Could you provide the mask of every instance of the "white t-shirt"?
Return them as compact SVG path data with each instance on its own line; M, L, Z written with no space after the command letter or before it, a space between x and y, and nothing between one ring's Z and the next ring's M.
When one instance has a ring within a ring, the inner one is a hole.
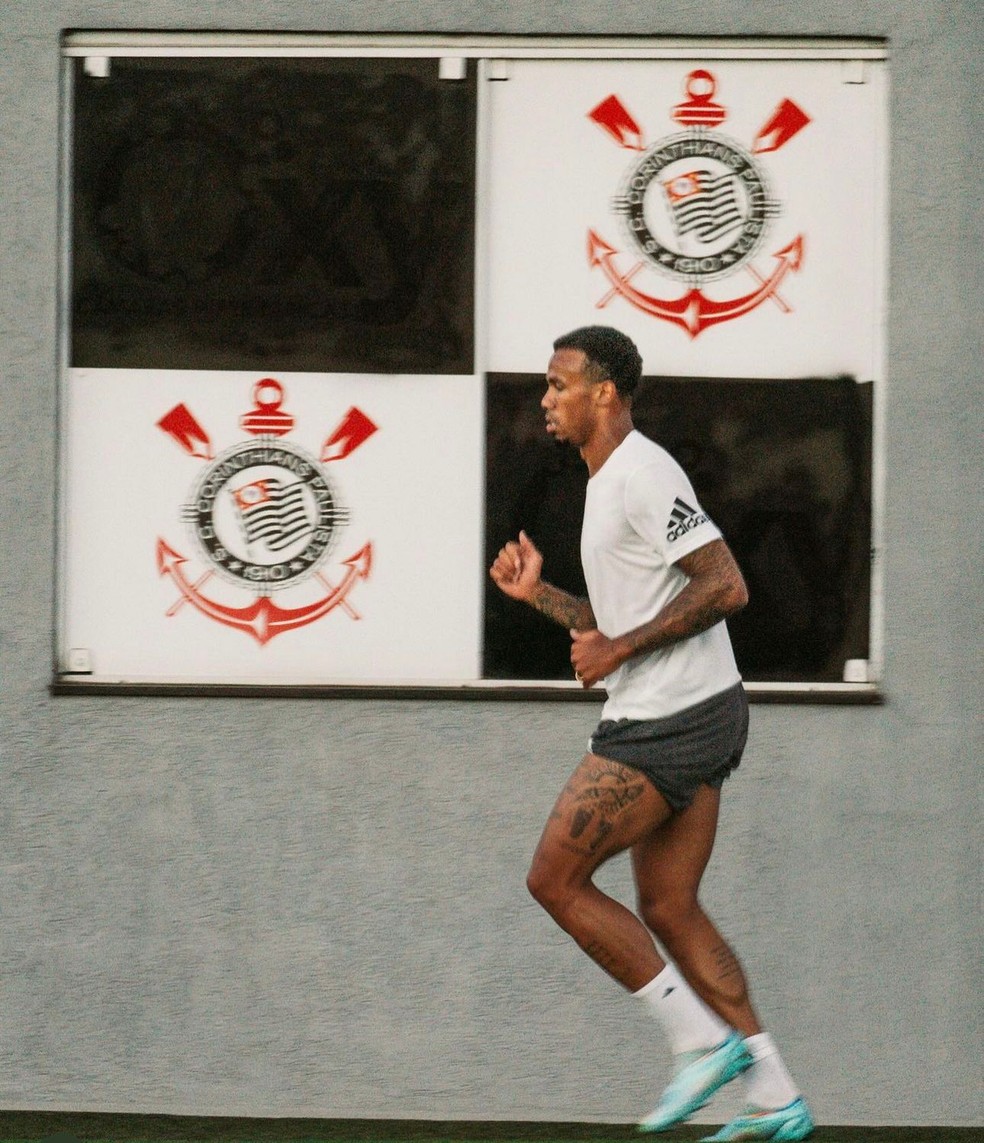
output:
M634 429L588 481L581 539L581 555L590 601L600 632L614 638L652 619L685 585L688 577L674 565L679 559L722 535L701 508L686 474L668 452ZM740 680L727 628L723 621L699 634L627 661L605 679L608 696L602 718L654 719L668 716L728 689Z

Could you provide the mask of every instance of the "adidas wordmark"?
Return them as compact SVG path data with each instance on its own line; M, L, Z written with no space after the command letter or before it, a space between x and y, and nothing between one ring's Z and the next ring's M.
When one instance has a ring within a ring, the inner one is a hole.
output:
M676 497L667 525L667 538L670 543L681 538L698 526L708 521L708 516Z

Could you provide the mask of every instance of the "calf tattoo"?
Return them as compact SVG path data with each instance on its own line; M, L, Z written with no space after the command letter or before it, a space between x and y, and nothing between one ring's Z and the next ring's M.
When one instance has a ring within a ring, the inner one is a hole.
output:
M722 980L741 974L741 967L734 953L728 945L722 943L711 951L718 970L718 978Z
M617 978L619 970L623 968L622 960L599 941L592 941L582 946L585 953L590 957L603 969Z

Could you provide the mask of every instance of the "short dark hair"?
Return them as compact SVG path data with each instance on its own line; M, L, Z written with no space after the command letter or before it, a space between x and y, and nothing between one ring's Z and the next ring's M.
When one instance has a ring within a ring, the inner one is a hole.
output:
M612 379L621 397L630 399L641 380L642 372L642 359L634 342L619 330L605 326L586 326L574 330L556 339L553 344L554 350L571 349L583 351L589 367L604 373L604 379Z

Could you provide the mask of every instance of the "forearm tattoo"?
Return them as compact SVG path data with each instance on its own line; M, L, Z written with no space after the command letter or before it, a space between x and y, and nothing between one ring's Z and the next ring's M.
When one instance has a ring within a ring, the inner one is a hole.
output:
M593 629L596 624L589 602L586 598L574 596L552 585L543 583L529 602L533 607L550 619L567 628L580 630Z
M625 638L629 643L633 655L697 635L718 623L725 615L715 602L708 599L693 601L680 594L658 616L659 623L648 624L626 634Z
M689 582L651 621L622 636L634 655L674 643L703 632L743 607L747 594L743 578L729 550L723 541L717 539L680 560L678 567L689 577Z

